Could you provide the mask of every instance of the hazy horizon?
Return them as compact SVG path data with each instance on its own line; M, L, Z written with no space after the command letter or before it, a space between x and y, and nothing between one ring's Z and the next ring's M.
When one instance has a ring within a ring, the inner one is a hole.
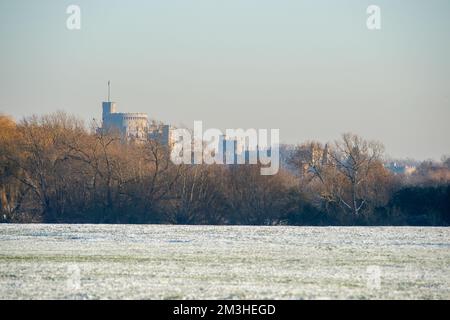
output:
M194 120L203 120L205 128L279 128L281 142L293 144L307 140L334 141L344 132L354 132L366 138L384 142L387 154L394 158L437 159L450 152L450 89L450 2L446 0L422 1L359 1L231 0L225 1L193 0L153 1L66 1L46 0L37 2L0 0L0 113L8 114L17 119L34 114L50 113L60 110L77 115L88 121L101 118L101 103L107 97L107 81L111 80L113 101L117 102L119 112L147 112L150 118L176 125L193 126ZM381 7L381 30L368 30L366 26L366 9L371 3ZM81 7L81 30L66 29L66 9L71 3Z

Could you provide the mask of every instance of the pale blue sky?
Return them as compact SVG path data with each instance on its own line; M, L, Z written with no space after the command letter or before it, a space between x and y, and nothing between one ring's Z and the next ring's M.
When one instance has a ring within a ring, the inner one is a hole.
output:
M395 157L438 158L443 154L450 154L450 0L415 1L411 0L370 1L276 0L182 0L134 1L90 0L84 1L30 0L0 0L0 112L19 118L29 115L64 110L80 116L87 120L101 117L101 101L105 99L107 80L112 81L112 96L121 111L147 112L150 117L172 124L192 126L194 120L204 120L204 127L231 128L279 128L282 142L295 143L310 139L323 141L334 140L343 132L351 131L383 142L389 154ZM382 30L370 32L366 27L366 8L370 3L381 6ZM78 4L81 8L81 31L66 30L66 9L69 4Z

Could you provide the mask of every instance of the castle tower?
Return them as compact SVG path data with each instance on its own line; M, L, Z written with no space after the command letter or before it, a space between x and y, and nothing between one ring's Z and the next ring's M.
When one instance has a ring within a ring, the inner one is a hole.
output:
M116 113L116 103L110 101L110 81L108 81L108 97L107 101L102 103L102 120L105 125L108 121L109 116L113 113Z

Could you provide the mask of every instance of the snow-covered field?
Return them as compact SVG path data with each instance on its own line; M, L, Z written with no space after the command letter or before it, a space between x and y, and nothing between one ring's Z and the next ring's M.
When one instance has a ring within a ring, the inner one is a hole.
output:
M325 228L305 227L256 227L133 225L0 225L0 299L191 299L315 299L326 298L361 299L372 298L417 299L450 299L450 228L348 227Z

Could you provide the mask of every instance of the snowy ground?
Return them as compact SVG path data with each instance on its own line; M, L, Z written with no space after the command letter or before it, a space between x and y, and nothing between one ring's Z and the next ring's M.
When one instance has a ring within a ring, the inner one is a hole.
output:
M0 298L5 299L188 299L318 299L327 298L360 299L372 298L417 299L450 299L450 228L369 228L255 227L96 225L0 225Z

